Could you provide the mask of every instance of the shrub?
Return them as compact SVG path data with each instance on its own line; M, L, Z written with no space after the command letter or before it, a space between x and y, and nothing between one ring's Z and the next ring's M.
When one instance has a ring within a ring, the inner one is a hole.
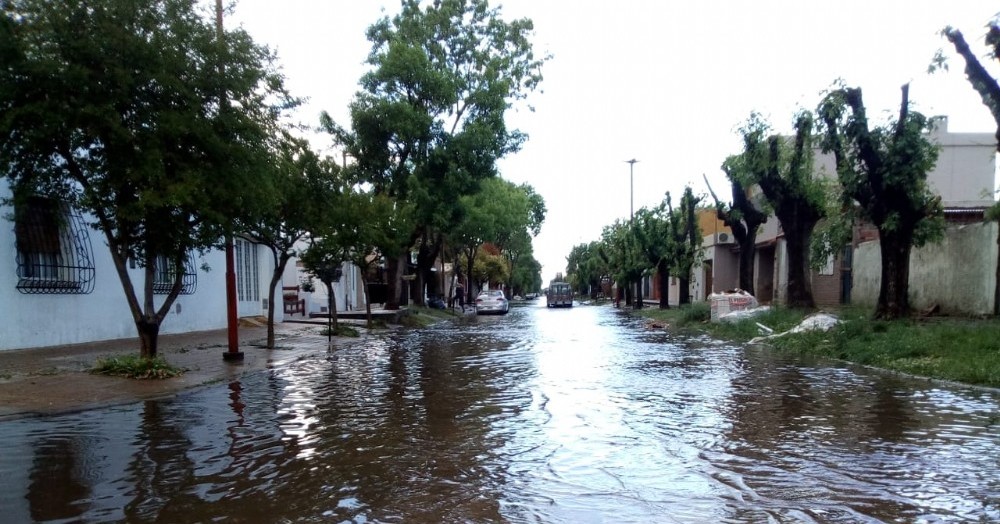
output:
M171 366L161 357L149 359L134 355L100 358L92 369L92 373L138 379L165 379L181 375L185 370Z

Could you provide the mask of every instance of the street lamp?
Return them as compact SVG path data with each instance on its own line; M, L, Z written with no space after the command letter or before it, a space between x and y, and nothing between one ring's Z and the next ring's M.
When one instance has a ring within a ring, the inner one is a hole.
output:
M630 221L634 222L634 179L633 175L634 165L639 160L634 159L626 160L625 162L630 164ZM634 282L634 291L633 300L638 303L641 299L639 298L640 282Z
M630 164L630 218L634 218L634 189L633 174L634 164L639 161L633 158L633 159L625 161L625 162Z

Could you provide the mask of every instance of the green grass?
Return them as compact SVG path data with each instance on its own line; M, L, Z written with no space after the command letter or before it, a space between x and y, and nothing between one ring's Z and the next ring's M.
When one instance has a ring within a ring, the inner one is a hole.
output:
M836 313L843 323L828 332L814 332L790 335L769 340L768 344L778 350L833 358L909 374L982 386L1000 387L1000 320L941 317L887 321L872 321L870 311L854 308L847 308ZM757 323L770 327L777 333L791 329L807 316L807 312L776 307L761 315L735 323L709 323L702 309L708 310L706 304L663 310L643 309L639 314L668 324L671 329L682 331L701 331L719 339L746 342L760 334Z
M184 370L171 366L161 357L146 359L136 355L129 355L125 356L111 357L98 360L90 372L100 374L138 379L164 379L181 375Z
M425 327L440 321L445 320L453 319L458 316L455 311L448 309L437 309L420 306L411 305L407 307L407 313L400 317L400 324L406 327Z
M360 333L357 329L351 326L339 323L333 329L333 336L350 337L359 337ZM319 332L323 336L330 336L330 327L325 327Z

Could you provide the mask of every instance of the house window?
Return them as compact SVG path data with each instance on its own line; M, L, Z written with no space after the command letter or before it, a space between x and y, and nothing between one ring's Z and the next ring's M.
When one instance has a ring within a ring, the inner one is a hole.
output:
M167 257L162 255L156 257L154 261L154 268L153 273L154 277L153 290L155 294L169 294L174 284L178 271L177 265L169 261ZM180 269L183 273L180 294L185 295L189 295L194 293L197 286L197 273L192 255L188 253Z
M87 294L93 291L95 270L88 230L79 215L72 212L68 206L53 199L33 195L15 204L16 261L18 282L15 289L24 294Z
M243 239L235 239L234 246L234 256L236 265L237 291L239 301L250 302L260 301L259 268L258 252L255 244Z

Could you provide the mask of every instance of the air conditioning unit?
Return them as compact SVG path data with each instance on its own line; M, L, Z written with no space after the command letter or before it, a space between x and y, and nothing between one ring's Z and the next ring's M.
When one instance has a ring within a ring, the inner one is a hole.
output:
M735 241L731 233L724 232L716 233L716 244L733 244Z

